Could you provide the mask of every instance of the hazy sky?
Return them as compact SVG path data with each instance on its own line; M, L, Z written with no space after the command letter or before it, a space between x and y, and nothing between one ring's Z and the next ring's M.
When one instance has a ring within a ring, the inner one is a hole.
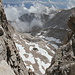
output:
M42 1L46 2L50 1L59 2L65 2L69 0L2 0L4 1L2 2L7 1L13 2L16 1L14 2L21 1Z
M48 4L44 3L46 4L43 4L50 7L52 5L56 7L62 8L66 8L75 7L75 0L3 0L3 3L8 2L15 2L13 3L24 1L39 1L48 2ZM53 3L51 3L49 5L49 1Z

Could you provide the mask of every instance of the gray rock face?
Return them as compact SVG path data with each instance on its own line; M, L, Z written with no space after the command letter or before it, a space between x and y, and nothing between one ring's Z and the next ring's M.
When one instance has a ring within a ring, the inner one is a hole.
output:
M40 16L36 16L36 14L34 13L30 13L32 14L26 14L22 15L19 19L23 22L26 22L31 23L33 19L40 20L45 23L46 21L50 19L49 16L50 15L42 14L37 14Z
M32 25L30 24L35 20L40 20L38 21L42 22L42 24L43 24L47 22L47 20L51 19L49 17L49 15L43 14L39 14L32 13L28 14L25 14L18 18L23 22L31 23L28 25ZM38 24L40 23L36 23L29 32L28 30L27 32L28 32L32 33L30 34L34 36L42 30L42 26L41 28Z
M0 8L0 13L1 11L0 16L1 14L0 21L0 26L2 29L1 28L2 33L3 33L5 34L1 34L0 39L0 61L5 60L12 69L14 71L12 72L14 73L10 74L11 71L9 69L11 68L8 67L7 66L8 72L7 72L6 68L7 64L5 62L1 63L0 68L0 75L29 75L28 74L27 70L22 60L19 55L19 52L18 52L13 39L12 37L13 37L14 30L12 26L8 23L5 15L4 10L3 8ZM4 65L6 66L2 67L5 69L3 70L6 70L3 74L2 72L4 71L1 69L1 65L5 64ZM5 73L6 71L6 74Z
M35 18L35 14L33 13L29 14L26 14L22 15L19 19L23 22L29 22L29 23Z
M43 25L47 28L43 29L46 30L48 33L45 35L51 37L56 37L58 40L60 38L61 41L63 41L63 39L67 31L66 29L69 29L67 25L67 21L68 21L70 16L72 15L75 10L75 8L74 8L67 10L63 10L55 15L55 16L46 23Z
M57 25L56 29L57 28L60 28L58 29L63 28L65 29L68 28L67 24L67 20L68 21L70 16L73 14L74 14L75 8L74 8L67 10L63 10L55 15L54 17L45 24L45 27L55 27Z

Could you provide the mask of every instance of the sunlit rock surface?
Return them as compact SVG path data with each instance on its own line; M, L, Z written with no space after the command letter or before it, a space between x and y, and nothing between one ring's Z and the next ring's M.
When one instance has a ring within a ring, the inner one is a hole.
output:
M7 62L3 60L3 61L0 62L0 75L16 75L11 68L7 63Z

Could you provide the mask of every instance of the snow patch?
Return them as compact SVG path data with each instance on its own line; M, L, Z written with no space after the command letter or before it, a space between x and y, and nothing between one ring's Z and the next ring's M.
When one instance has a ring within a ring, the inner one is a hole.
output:
M51 63L52 56L50 56L46 50L39 47L39 45L34 43L29 43L25 42L25 44L30 45L34 45L36 49L37 47L38 51L36 52L48 58L48 59Z
M22 45L17 44L19 43L15 43L17 48L19 51L20 56L21 56L23 61L29 61L34 64L35 64L35 60L32 54L30 53L26 53L24 47L22 47ZM27 54L28 56L28 58L26 58L24 54Z
M46 68L47 68L51 65L48 63L46 64L38 58L36 58L37 62L39 66L39 70L40 70L42 74L46 74L45 73Z
M45 37L45 39L51 41L55 41L57 43L61 43L60 39L57 39L53 37Z
M24 47L21 47L23 46L18 44L18 43L15 43L16 46L19 51L20 56L21 56L23 61L25 61L25 57L24 54L26 53Z
M41 63L42 64L40 59L38 58L36 58L37 62L39 66L39 69L43 75L45 72L44 68L43 70Z
M33 49L32 45L31 47L30 45L29 50L32 51Z
M58 49L58 46L54 44L49 43L56 49Z
M46 45L45 47L50 50L50 48Z
M58 49L58 46L55 44L51 43L51 41L53 41L60 44L61 43L60 39L57 39L53 37L47 37L40 35L42 36L39 36L41 39L47 43L49 43L51 45L56 49ZM51 51L54 53L56 52ZM47 48L49 49L48 46ZM49 41L50 42L48 42L48 41Z
M45 47L50 50L54 55L55 53L51 48L46 45Z
M25 67L30 68L34 73L34 69L32 65L28 66Z

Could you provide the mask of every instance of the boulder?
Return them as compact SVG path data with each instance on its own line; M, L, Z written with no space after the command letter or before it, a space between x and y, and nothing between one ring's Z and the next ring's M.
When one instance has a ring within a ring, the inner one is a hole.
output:
M0 75L15 75L15 74L11 68L4 59L2 62L1 60L0 67Z

